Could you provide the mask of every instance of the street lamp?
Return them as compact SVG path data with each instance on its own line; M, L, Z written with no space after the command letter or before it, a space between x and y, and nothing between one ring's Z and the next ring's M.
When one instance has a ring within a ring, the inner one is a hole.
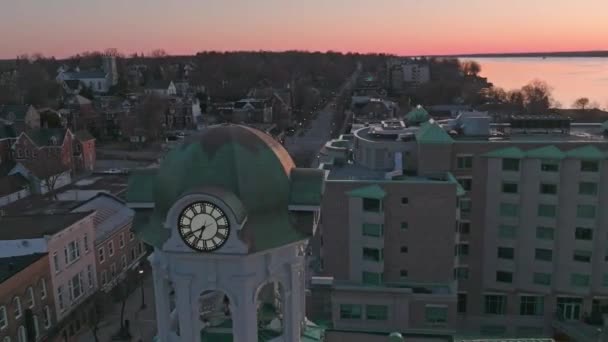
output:
M140 276L141 284L141 304L140 309L142 310L146 308L145 300L144 295L144 270L142 266L141 265L138 271L138 272Z

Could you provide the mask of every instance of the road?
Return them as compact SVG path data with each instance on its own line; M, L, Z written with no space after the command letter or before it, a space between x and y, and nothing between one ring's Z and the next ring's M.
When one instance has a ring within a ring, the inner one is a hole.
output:
M331 139L332 128L335 124L334 119L335 109L333 106L345 91L349 91L355 81L360 71L359 67L346 81L342 86L339 91L333 99L327 103L326 107L319 111L317 117L311 121L310 128L306 128L292 136L286 137L284 145L285 147L299 167L308 167L316 164L316 157L321 149L327 141ZM336 130L342 127L335 127Z

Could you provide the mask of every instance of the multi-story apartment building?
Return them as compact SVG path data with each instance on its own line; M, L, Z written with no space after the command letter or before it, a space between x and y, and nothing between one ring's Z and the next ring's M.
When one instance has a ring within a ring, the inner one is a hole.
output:
M0 341L42 341L48 336L56 322L52 290L51 274L47 253L36 253L32 254L0 258ZM29 334L33 334L31 340Z
M47 253L51 273L48 291L55 304L54 315L59 323L58 331L66 340L84 327L83 312L88 312L86 301L91 295L97 291L97 281L95 273L95 257L93 241L94 233L94 221L95 213L91 211L77 213L64 213L29 215L13 216L2 216L0 220L2 228L0 232L0 257L14 257L39 253Z
M94 244L94 249L96 253L96 271L100 288L105 291L111 290L126 274L128 270L136 268L145 254L146 249L141 241L137 239L131 230L134 214L133 210L127 207L123 201L112 195L104 193L99 194L75 208L71 212L85 212L94 210L96 214L94 220L95 227Z
M437 323L466 334L506 336L546 336L556 333L565 333L580 340L597 341L597 328L580 323L598 321L608 308L608 238L608 212L600 210L608 200L608 142L598 125L571 125L568 119L550 116L512 117L510 123L492 124L487 116L475 113L440 122L429 121L413 126L385 122L380 125L361 128L340 140L328 142L323 152L327 161L320 166L328 171L321 221L319 274L333 278L315 280L324 286L325 296L332 299L317 306L331 314L334 325L350 329L372 326L389 332L395 321L410 329L437 327ZM365 307L383 305L381 319L370 318Z

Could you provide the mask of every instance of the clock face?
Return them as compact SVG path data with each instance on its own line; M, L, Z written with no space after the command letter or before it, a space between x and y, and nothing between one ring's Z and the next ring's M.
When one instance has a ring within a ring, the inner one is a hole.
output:
M186 207L179 216L178 229L179 233L183 240L187 245L195 250L202 252L209 252L217 250L227 241L230 231L230 227L228 219L226 215L219 207L212 203L208 202L195 202Z

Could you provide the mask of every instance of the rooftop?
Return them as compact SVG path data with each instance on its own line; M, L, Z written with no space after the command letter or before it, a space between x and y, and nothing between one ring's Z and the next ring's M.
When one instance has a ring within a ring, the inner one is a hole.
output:
M25 269L27 267L46 255L46 253L37 253L26 255L0 258L0 283L1 283L9 279L14 275Z
M133 210L127 207L123 201L111 195L101 193L95 197L83 203L73 210L71 212L84 212L95 211L94 223L95 225L95 243L103 241L120 229L132 222L134 215Z
M65 213L45 214L27 215L5 216L0 217L0 224L2 227L0 230L0 240L14 240L40 238L49 235L55 234L93 213L92 211L77 213ZM39 223L44 222L44 224Z

